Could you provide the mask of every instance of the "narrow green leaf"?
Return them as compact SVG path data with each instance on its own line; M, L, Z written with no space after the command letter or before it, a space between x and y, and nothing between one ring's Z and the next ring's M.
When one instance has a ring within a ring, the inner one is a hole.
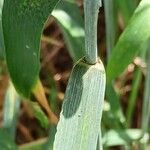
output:
M57 20L59 26L63 33L64 37L64 38L68 47L68 52L69 50L70 55L73 59L75 61L79 60L81 58L85 55L84 52L85 46L84 39L85 35L84 30L84 24L83 19L81 16L80 10L79 9L75 3L64 1L63 1L59 3L56 8L52 13L52 14Z
M50 85L50 89L48 90L50 90L50 94L48 100L50 105L53 112L57 112L58 104L57 98L58 92L57 86L55 80L54 82L53 76L50 72L48 75L48 80Z
M32 109L35 116L40 123L43 128L47 128L49 124L49 123L48 119L46 115L38 104L39 103L33 102L29 102L30 106Z
M112 55L108 64L107 69L108 80L111 80L115 78L121 73L122 73L129 63L131 63L136 54L140 51L144 50L146 42L150 36L150 1L148 0L142 0L131 19L129 24L119 39L119 41L118 42L113 50Z
M10 85L6 93L4 104L4 113L3 122L3 126L12 138L14 140L15 140L16 126L19 112L20 108L20 101L21 101L19 96L16 92L12 84L10 82Z
M129 101L127 110L126 114L127 118L127 126L130 127L133 119L132 119L136 103L136 101L138 94L139 89L141 81L142 81L142 71L140 67L139 67L135 68L135 70L133 80L131 93L129 97ZM143 62L145 62L146 50L146 49L142 51L141 50L139 56Z
M103 106L104 95L105 87L105 72L102 63L98 63L94 65L88 65L81 60L77 63L73 69L67 88L60 118L60 120L57 127L57 132L55 138L54 146L54 150L89 150L95 150L97 145L98 136L100 131L100 124Z
M108 101L110 104L110 108L111 112L110 110L109 115L110 115L112 120L114 120L114 122L112 122L112 126L114 123L115 128L119 128L125 126L125 117L122 110L120 103L119 95L116 92L112 85L112 83L107 83L106 88L106 97ZM109 122L111 122L110 119L106 118L104 119L108 119ZM109 125L111 126L110 123Z
M116 128L120 128L124 124L125 120L125 118L122 111L119 100L119 97L113 87L113 83L107 83L106 86L106 96L108 103L109 101L110 106L110 110L105 113L106 116L107 114L107 117L103 117L105 122L106 124L106 122L112 127ZM116 17L117 19L117 15L115 7L116 7L116 1L110 0L104 0L105 17L106 29L106 37L107 55L107 59L108 61L110 57L115 43L116 37L117 31L116 33L117 24L116 24L117 22ZM111 126L110 124L111 121Z
M135 69L133 80L132 86L131 90L132 89L131 93L129 97L128 103L127 114L126 112L127 116L127 126L130 127L131 127L132 124L131 124L133 120L132 119L136 103L137 95L138 97L138 92L142 78L142 73L140 68L136 68L136 71Z
M16 89L22 94L27 97L29 96L32 89L36 83L39 75L40 64L39 55L39 46L41 34L44 24L48 17L51 12L59 0L33 0L35 1L27 0L5 0L4 2L2 18L2 22L4 35L4 39L6 51L6 57L8 68L12 81L14 84Z

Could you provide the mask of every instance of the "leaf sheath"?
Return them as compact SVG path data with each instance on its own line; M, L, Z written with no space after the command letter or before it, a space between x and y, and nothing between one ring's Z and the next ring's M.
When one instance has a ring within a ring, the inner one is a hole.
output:
M55 138L54 146L54 150L89 150L95 150L96 148L97 143L98 135L100 131L100 124L102 113L104 96L105 86L105 72L102 63L98 63L94 65L88 65L81 61L77 63L73 69L67 88L63 106L62 111L60 116L60 120L58 124L57 131Z

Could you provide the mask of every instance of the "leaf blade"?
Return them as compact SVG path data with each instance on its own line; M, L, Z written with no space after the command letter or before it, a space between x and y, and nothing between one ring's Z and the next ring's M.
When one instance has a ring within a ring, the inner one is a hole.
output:
M38 79L40 67L39 55L39 46L41 34L43 27L44 24L49 15L59 0L50 0L52 1L46 0L47 1L37 0L33 1L27 0L15 0L17 1L9 0L5 0L4 2L2 18L2 23L4 36L4 40L6 51L6 57L8 68L12 81L13 82L15 87L19 92L20 93L27 97L29 97L31 91Z
M108 61L107 72L108 80L110 81L115 78L122 73L129 63L131 63L133 59L139 51L141 51L145 49L145 44L148 39L149 39L150 35L150 23L149 19L150 11L150 1L146 0L142 0L131 19L129 24L119 39L119 40L114 49L113 50L112 55L109 62Z

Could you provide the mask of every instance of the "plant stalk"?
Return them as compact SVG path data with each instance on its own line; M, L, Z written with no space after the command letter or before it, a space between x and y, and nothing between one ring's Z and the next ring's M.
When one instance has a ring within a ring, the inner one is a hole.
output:
M113 0L104 0L104 3L105 17L106 33L106 39L107 55L107 60L109 60L111 53L115 43L116 35L116 21L115 16L116 18L115 14L116 15L115 13L114 2Z
M148 130L149 123L150 117L150 92L149 94L150 88L150 64L149 66L150 62L150 49L147 50L147 55L145 56L147 56L146 60L147 68L147 72L145 81L144 94L143 108L142 117L142 126L141 124L143 132L147 132Z
M95 64L97 61L97 24L99 8L101 5L101 0L84 0L84 6L85 22L85 61L89 64Z

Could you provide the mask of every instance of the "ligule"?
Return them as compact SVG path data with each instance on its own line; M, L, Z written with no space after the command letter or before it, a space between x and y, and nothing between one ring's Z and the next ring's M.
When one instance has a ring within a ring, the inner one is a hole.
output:
M102 113L104 96L105 86L105 73L103 65L100 61L94 65L89 65L84 62L81 59L74 67L70 77L65 96L64 102L62 107L62 111L60 115L60 120L57 127L57 132L55 138L54 146L54 150L90 150L96 150L98 135L100 131L100 124Z

